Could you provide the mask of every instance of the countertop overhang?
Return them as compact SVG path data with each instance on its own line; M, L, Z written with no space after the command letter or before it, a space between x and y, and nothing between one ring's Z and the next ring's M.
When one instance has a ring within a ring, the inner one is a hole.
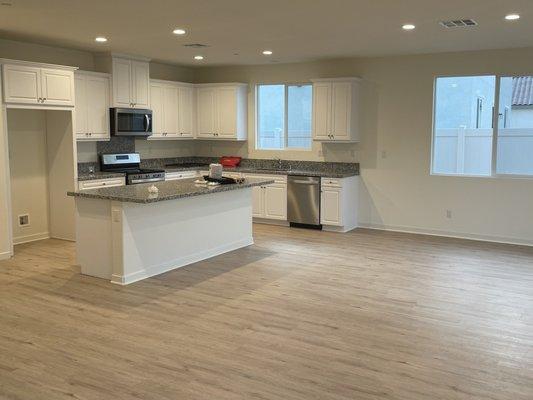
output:
M158 193L149 193L148 188L153 185L151 183L94 189L73 191L67 192L67 196L107 200L123 202L139 203L144 204L190 197L199 196L266 185L274 183L271 179L248 178L242 183L208 186L201 184L194 184L196 178L173 181L162 181L153 183L158 189Z

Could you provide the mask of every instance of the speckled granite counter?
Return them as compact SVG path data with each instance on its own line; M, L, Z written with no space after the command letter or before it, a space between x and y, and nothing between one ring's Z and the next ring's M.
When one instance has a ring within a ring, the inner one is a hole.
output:
M262 159L245 159L241 160L241 164L238 168L225 169L226 172L230 172L273 175L304 175L337 178L341 178L359 175L359 163L303 161ZM216 163L220 159L212 157L177 157L173 158L162 158L146 159L142 161L141 167L149 169L163 169L168 172L190 171L207 170L210 163ZM90 167L98 170L99 167L97 163L82 163L78 165L79 180L102 179L108 177L116 177L116 175L104 175L104 172L88 173ZM193 166L180 166L185 163L194 163L199 165Z
M176 181L167 181L155 182L155 186L160 190L157 194L148 193L148 188L152 184L143 184L104 188L70 192L66 193L70 196L135 203L151 203L188 197L198 196L220 192L235 190L274 183L272 180L250 178L241 184L234 184L211 186L200 185L194 183L195 179L187 179Z
M230 173L230 172L241 173L275 175L304 176L330 177L331 178L341 178L353 176L358 175L357 171L322 171L314 169L269 169L245 167L238 167L234 168L225 168L223 172ZM179 169L173 169L173 171L179 171Z

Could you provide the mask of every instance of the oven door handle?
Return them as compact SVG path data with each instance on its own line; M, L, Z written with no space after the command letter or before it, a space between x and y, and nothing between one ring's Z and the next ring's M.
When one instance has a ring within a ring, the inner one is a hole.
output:
M146 114L144 115L145 119L145 132L148 132L149 130L150 121L149 116L150 115Z
M133 184L144 183L160 181L162 181L165 179L157 178L152 178L148 179L137 179L131 180L132 185Z

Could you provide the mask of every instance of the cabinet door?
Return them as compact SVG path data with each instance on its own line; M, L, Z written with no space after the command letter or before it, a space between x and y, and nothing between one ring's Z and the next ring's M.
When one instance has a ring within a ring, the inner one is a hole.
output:
M179 133L181 137L194 137L193 126L193 87L179 87L179 103L178 107L179 111Z
M216 89L216 123L215 130L217 134L217 137L224 138L237 138L237 92L235 88L229 87L220 87Z
M163 127L163 118L164 111L163 104L163 86L158 84L151 84L150 94L151 98L152 120L152 126L153 134L151 138L161 137L164 132Z
M4 99L6 103L40 104L39 99L41 96L41 91L40 68L28 67L26 66L5 64L3 67Z
M132 99L133 95L132 88L132 78L131 61L124 59L113 59L112 63L113 63L112 73L113 79L113 103L115 107L121 107L128 108L132 107Z
M74 75L72 71L49 69L41 69L41 86L43 102L44 104L55 105L74 105Z
M81 137L85 138L85 134L89 132L88 129L88 118L87 89L86 76L75 76L75 99L76 103L75 112L75 132L77 137Z
M178 116L178 105L179 99L178 88L170 85L163 86L163 110L164 108L163 117L163 129L167 136L174 136L174 137L179 135Z
M334 140L350 140L350 127L351 107L352 85L350 82L335 82L332 86L332 117L331 119L332 123L331 131Z
M86 91L87 113L87 121L88 131L94 137L92 138L106 139L110 137L109 128L109 111L110 83L109 78L93 76L86 76ZM79 106L76 103L76 108Z
M264 190L262 186L256 186L252 187L252 216L255 217L263 218L264 216Z
M286 220L287 218L287 186L283 184L274 184L266 186L264 190L264 217L269 219Z
M313 86L313 138L317 140L331 140L330 136L331 134L331 91L332 86L331 83L315 83Z
M341 206L341 202L342 188L322 188L321 199L321 224L326 225L335 225L340 226L342 225Z
M215 131L215 88L198 88L197 111L197 117L198 137L214 137Z
M149 72L149 65L147 62L135 61L131 61L131 63L133 94L132 102L134 103L134 108L149 108L150 104L149 93L150 89Z

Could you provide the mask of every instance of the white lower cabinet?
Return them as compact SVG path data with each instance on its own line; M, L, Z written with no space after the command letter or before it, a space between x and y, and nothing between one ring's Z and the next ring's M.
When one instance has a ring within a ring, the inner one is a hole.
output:
M343 178L321 178L321 202L320 206L321 210L320 215L321 222L324 230L328 230L346 232L357 227L358 188L358 176Z
M118 177L116 178L110 178L81 181L78 184L79 190L85 190L103 188L109 187L124 186L125 184L125 177Z
M287 176L279 175L274 176L256 175L251 175L245 174L245 178L257 178L274 180L274 183L268 185L253 187L252 190L252 217L266 219L287 221Z

